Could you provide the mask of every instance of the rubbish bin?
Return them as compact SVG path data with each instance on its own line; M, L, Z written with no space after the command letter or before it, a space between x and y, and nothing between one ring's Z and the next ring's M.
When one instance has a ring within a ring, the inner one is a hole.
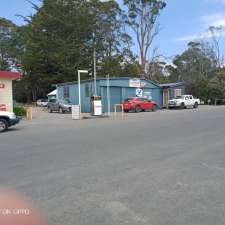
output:
M91 115L96 116L101 116L102 114L102 101L101 96L97 96L93 95L95 96L91 96Z

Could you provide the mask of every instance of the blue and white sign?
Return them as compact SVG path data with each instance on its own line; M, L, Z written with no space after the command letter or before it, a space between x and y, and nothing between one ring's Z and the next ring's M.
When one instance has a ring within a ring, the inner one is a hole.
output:
M143 97L143 90L139 88L137 89L136 90L136 96L139 97Z
M129 82L129 87L131 87L142 88L146 86L148 84L146 82L138 78L132 78L134 79L130 79Z
M135 79L130 79L129 82L129 87L133 87L140 88L141 86L140 87L141 83L141 80L137 78L133 78Z
M152 92L150 91L147 91L143 92L143 97L148 98L146 99L152 100Z

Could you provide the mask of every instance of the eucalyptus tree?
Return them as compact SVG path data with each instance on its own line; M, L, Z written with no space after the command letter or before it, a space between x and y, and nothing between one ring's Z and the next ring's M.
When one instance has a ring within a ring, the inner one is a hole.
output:
M16 30L16 25L14 24L10 21L4 18L0 18L0 70L8 70L16 64L16 60L13 47L12 44L13 37Z
M160 14L161 10L166 7L165 1L161 0L124 0L124 4L127 8L126 23L130 26L134 33L137 41L140 54L141 73L144 77L147 74L148 56L149 51L151 47L156 36L159 34L160 30L159 23L158 25L157 20Z

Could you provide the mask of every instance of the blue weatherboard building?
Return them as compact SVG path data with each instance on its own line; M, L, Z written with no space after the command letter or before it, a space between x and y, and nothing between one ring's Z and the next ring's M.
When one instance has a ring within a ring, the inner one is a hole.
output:
M176 83L172 83L160 84L161 89L162 87L163 93L163 107L166 108L168 107L168 102L171 98L172 99L177 96L184 95L185 93L185 82L180 82Z
M146 97L158 103L159 107L162 108L163 106L163 87L149 80L133 78L119 77L111 78L109 80L110 107L112 112L114 109L114 105L122 103L126 98L134 97L140 94L142 97ZM78 82L70 82L68 83L57 84L57 99L68 99L74 104L78 104L79 99L78 98ZM90 98L94 93L94 79L86 80L81 81L81 103L82 111L87 113L91 111L90 104ZM98 78L96 82L97 86L96 94L102 97L103 112L108 112L107 91L107 78Z

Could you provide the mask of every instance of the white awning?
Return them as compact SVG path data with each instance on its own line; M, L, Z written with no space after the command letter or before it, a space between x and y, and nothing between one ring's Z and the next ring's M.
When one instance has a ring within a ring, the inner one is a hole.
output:
M53 91L46 95L49 96L56 96L57 94L57 89Z

